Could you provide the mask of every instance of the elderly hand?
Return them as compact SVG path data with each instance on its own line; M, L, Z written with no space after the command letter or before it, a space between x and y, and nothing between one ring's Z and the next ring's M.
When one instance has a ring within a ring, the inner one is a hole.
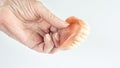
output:
M43 3L41 3L36 0L3 0L0 8L0 30L4 32L13 38L19 41L24 44L28 47L33 49L39 52L47 53L51 53L56 51L58 49L59 43L59 35L57 31L59 29L64 28L68 26L68 24L52 14L48 9L41 4Z

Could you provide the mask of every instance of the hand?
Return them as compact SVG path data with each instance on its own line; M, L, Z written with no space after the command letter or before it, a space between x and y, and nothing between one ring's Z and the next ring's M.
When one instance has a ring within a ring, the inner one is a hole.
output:
M24 44L28 47L33 49L39 52L47 53L51 53L56 51L58 49L59 43L59 35L57 31L59 29L64 28L68 26L68 24L52 14L48 9L41 4L43 3L41 3L36 0L7 0L3 2L5 3L0 7L0 27L1 31L5 32L7 34L13 38L19 41Z

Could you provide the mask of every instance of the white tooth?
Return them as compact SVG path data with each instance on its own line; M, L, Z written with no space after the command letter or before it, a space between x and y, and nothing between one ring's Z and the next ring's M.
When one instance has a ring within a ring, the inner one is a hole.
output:
M78 42L82 41L81 40L80 37L76 37L75 41L76 40Z
M73 45L69 47L69 49L73 49L74 48Z
M86 35L81 35L80 37L84 39L88 38L87 37Z
M82 32L85 33L87 36L89 34L89 30L86 30Z
M70 48L71 49L75 48L74 45L71 45Z
M76 41L74 41L77 46L81 44L80 43Z
M82 28L85 29L90 29L89 25L83 25Z
M76 38L78 38L82 36L84 34L81 33L77 35Z
M84 29L80 29L82 30L79 32L86 34L88 34L88 30Z
M80 38L76 38L77 41L82 42L85 40L83 39L79 37Z
M84 32L79 33L77 37L85 37L85 38L89 35L88 31L84 31Z
M71 49L76 48L77 45L73 44L71 47Z
M75 41L80 43L81 41L77 39Z
M87 28L89 28L89 24L87 23L85 23L84 27Z
M75 44L75 42L73 42L71 46Z
M76 39L75 41L80 42L80 41Z
M90 28L86 25L82 26L83 29L88 29Z

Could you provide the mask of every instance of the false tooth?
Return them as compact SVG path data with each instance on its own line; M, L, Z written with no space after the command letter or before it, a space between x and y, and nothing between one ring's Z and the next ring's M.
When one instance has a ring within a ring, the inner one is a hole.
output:
M82 20L78 19L75 17L69 17L66 21L69 25L69 26L60 30L60 34L61 32L60 36L60 40L63 40L61 41L60 42L60 48L63 49L69 49L79 46L81 42L83 42L87 37L89 33L89 28L88 24L83 22ZM67 33L66 31L67 28Z

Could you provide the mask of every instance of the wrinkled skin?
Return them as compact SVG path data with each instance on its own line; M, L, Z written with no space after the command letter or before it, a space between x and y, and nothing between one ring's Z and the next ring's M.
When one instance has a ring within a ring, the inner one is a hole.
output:
M28 47L42 53L52 53L56 52L59 48L59 33L57 31L60 29L64 28L68 26L68 24L60 19L54 15L39 2L35 0L4 0L1 5L0 10L0 30L4 32L10 36L11 37L19 41Z

